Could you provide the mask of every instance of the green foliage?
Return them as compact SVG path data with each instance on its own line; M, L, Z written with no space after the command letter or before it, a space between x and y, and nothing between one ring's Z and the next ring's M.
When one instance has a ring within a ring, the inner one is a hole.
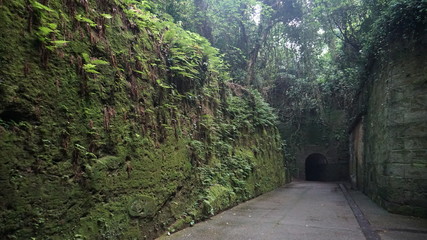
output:
M245 99L241 97L233 96L229 98L228 105L228 112L232 118L234 122L238 128L249 128L253 126L258 127L271 127L276 125L277 117L274 113L273 109L264 100L258 91L252 89L247 97L250 99Z
M109 65L109 62L103 60L97 59L93 59L89 62L91 62L91 64L98 65Z
M97 66L104 65L109 65L109 62L99 59L91 58L88 53L82 53L82 57L85 62L84 66L83 64L83 69L86 73L99 74L100 74L100 72L96 70Z
M61 33L58 27L58 22L63 15L61 11L57 11L47 6L42 4L35 0L31 0L30 3L33 10L37 17L40 24L37 29L36 34L37 38L43 45L47 49L51 51L61 48L66 46L69 41L63 40L57 40L58 38L62 38Z
M97 24L90 19L85 17L80 14L79 14L75 16L75 18L77 21L89 24L91 27L95 27L96 25Z
M169 51L171 56L168 60L170 61L170 69L173 77L177 79L186 80L183 82L175 81L172 83L180 89L185 85L195 86L199 87L202 86L209 81L209 77L207 75L211 71L211 74L218 73L216 69L221 69L222 61L219 59L217 50L211 47L208 41L196 34L183 30L175 25L170 25L165 27L168 29L164 34L165 40L170 46ZM208 73L200 74L207 70Z
M271 127L275 126L277 121L277 117L274 113L274 111L272 107L262 98L261 94L257 91L252 91L251 93L253 96L253 102L251 103L253 110L254 108L253 117L253 121L255 126Z
M403 39L409 41L417 41L422 35L426 33L427 17L427 2L420 0L394 0L386 4L377 3L368 6L373 13L381 12L378 14L372 14L368 22L370 25L365 27L362 40L364 41L364 52L366 57L371 57L380 54L388 49L389 44L393 43L397 39Z
M42 5L21 0L1 2L0 10L0 41L9 43L0 45L1 76L0 87L0 186L0 235L13 239L49 238L58 239L123 239L154 238L169 227L179 228L281 185L283 181L282 152L277 150L280 142L276 140L277 131L271 122L267 107L258 97L249 93L239 100L244 109L234 110L247 116L248 125L244 126L231 118L228 102L231 91L224 83L229 77L218 51L199 35L183 30L178 23L162 20L153 9L153 1L43 1Z
M99 74L99 72L95 70L96 66L96 65L88 63L89 64L85 64L84 63L83 68L85 71L85 72L90 73Z
M44 10L48 12L55 12L54 10L42 4L35 0L30 0L30 2L33 8L34 7L35 9Z
M107 19L112 19L113 18L112 15L104 13L105 14L101 14L101 16Z
M163 88L168 89L172 88L172 87L164 83L161 79L157 79L156 81L159 86Z

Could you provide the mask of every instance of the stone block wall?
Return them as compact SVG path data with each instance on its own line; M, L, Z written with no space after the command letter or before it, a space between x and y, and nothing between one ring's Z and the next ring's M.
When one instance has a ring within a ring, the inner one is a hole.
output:
M354 126L350 139L351 155L351 175L357 178L352 178L355 185L378 203L391 212L427 217L427 45L425 41L414 43L396 43L374 63L369 79L362 92L358 106L366 106L366 109L359 109L359 113L364 112L363 120ZM363 127L363 149L357 149L356 135L359 127ZM356 159L356 155L363 151L363 159Z
M296 156L296 166L298 170L294 173L294 177L301 179L307 179L305 172L307 158L312 154L321 154L326 158L327 162L323 169L319 169L319 181L340 181L348 179L348 157L346 152L339 148L341 145L346 143L336 142L335 144L327 142L324 144L308 144L298 149Z

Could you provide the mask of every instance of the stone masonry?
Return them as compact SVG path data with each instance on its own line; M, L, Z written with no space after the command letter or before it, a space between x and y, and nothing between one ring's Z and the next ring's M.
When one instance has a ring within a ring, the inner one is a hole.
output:
M361 190L389 211L399 213L423 217L427 217L427 49L426 38L416 43L408 41L393 44L388 52L384 54L373 63L369 78L362 89L356 104L350 138L350 150L351 154L350 175L353 185Z

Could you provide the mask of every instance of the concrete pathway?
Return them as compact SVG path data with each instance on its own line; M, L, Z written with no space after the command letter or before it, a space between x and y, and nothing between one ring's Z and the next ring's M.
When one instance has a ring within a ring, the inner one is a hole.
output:
M392 214L381 208L373 202L365 195L358 191L352 191L348 191L361 210L362 210L365 217L370 223L372 229L379 234L381 240L427 240L427 219L424 219L407 216Z
M270 239L299 240L332 240L336 239L343 240L362 240L366 239L342 191L337 183L327 183L296 181L280 188L244 203L213 217L209 220L160 239L218 240L233 239L231 240ZM354 191L348 191L369 221L371 221L373 232L382 239L427 239L427 221L419 219L390 214L378 207L363 195Z

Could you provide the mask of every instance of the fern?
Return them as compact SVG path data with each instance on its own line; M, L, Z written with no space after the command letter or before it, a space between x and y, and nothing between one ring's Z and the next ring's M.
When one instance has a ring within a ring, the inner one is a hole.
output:
M83 67L84 71L88 73L98 74L101 73L97 71L96 68L97 66L102 65L108 65L109 63L109 62L99 59L91 59L88 53L82 53L82 57L84 60L86 64L83 65Z
M167 89L173 88L172 87L164 83L163 82L161 79L157 79L156 81L160 87Z
M91 73L99 74L99 72L95 70L96 66L97 65L92 64L88 63L90 64L85 64L83 65L83 69L86 71L84 72Z
M30 2L32 6L33 7L37 9L44 10L50 12L54 12L54 10L34 0L31 0Z
M51 43L57 46L65 46L68 42L69 44L69 41L61 40L57 40L55 41L51 41Z
M84 22L89 24L92 27L94 27L98 25L90 19L82 16L83 15L79 14L75 16L76 20L80 22Z
M101 14L101 16L107 19L111 19L113 17L109 14Z
M89 61L92 63L90 64L99 65L107 65L110 63L108 62L103 60L97 59Z

